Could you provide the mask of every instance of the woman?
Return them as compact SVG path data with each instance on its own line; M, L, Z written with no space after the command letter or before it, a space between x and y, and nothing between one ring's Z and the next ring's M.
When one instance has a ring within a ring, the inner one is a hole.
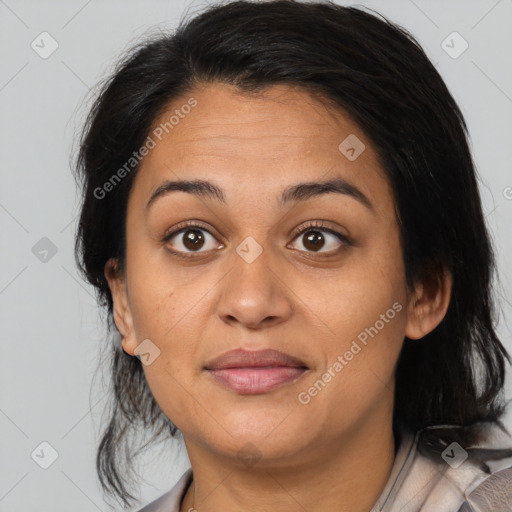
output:
M83 203L77 241L77 258L86 278L95 286L113 324L112 365L113 389L111 417L98 450L97 467L103 487L127 504L133 501L129 481L134 433L182 434L191 465L176 485L143 511L343 511L360 512L510 510L512 441L502 422L505 363L511 359L495 333L492 296L493 253L485 223L463 116L436 70L410 34L376 14L328 3L279 0L261 3L239 1L211 7L179 27L175 34L159 37L139 47L121 63L96 100L82 138L76 173L83 184Z

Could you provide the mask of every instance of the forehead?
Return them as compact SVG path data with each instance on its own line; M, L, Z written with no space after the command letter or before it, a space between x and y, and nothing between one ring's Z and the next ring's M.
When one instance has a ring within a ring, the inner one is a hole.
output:
M390 208L391 192L375 151L360 127L345 114L306 90L285 85L272 86L256 93L244 93L234 86L222 84L200 85L187 94L175 99L154 121L149 134L155 145L144 158L136 178L138 194L147 198L165 179L207 179L220 185L226 192L228 199L236 193L239 197L265 191L266 197L280 194L286 186L299 182L325 180L340 176L357 185L367 196L372 197L386 209ZM347 141L358 144L356 151L362 151L356 159L346 157ZM197 103L190 109L191 100Z
M355 130L361 132L346 114L341 114L306 90L284 85L276 85L257 92L247 93L231 85L215 83L198 87L188 95L175 99L166 111L155 120L152 131L164 128L161 138L177 147L183 145L197 145L214 150L221 146L229 146L233 153L243 154L244 150L269 145L271 150L279 148L287 153L293 153L300 149L313 146L332 150L332 142L336 143L341 135ZM168 122L172 115L181 109L192 96L197 102L197 106L181 118L174 117L175 126L170 127ZM153 156L157 156L159 152L153 152ZM265 158L267 154L262 154L260 158Z

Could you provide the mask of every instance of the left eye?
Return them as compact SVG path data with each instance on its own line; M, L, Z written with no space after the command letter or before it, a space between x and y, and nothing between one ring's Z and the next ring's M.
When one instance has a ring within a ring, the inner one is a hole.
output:
M299 240L307 252L329 252L338 248L346 242L344 236L332 230L323 228L323 229L309 227L301 231L293 240ZM321 249L326 249L322 251Z

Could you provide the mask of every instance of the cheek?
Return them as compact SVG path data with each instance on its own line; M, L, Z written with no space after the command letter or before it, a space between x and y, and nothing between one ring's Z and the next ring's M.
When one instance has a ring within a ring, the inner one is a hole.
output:
M318 325L330 347L329 352L340 351L352 340L358 339L364 343L365 339L378 334L379 338L400 339L405 329L406 293L403 271L400 266L382 261L371 264L367 257L356 258L330 279L317 281L317 286L307 289L308 283L304 283L304 288L294 288L295 294L307 298L305 312L313 323Z
M162 248L155 249L147 244L134 244L132 249L128 251L127 260L128 289L135 330L138 338L146 337L162 343L171 336L177 325L193 308L195 303L199 301L201 294L187 277L186 269L180 269L176 266L171 267L168 256ZM202 295L206 284L203 279Z
M377 408L387 407L391 410L394 397L394 369L402 346L405 315L398 302L391 304L387 301L382 301L382 308L375 304L367 304L361 308L353 307L345 318L337 324L339 334L337 341L321 345L325 355L325 365L319 368L298 391L297 402L308 409L309 416L322 418L327 430L335 431L344 428L366 416Z
M186 372L181 371L182 364L172 365L162 356L150 366L144 368L145 377L152 395L155 401L168 419L179 429L183 432L200 434L203 421L198 421L198 418L205 418L205 405L200 405L201 397L194 389L194 382L187 379Z
M366 382L376 379L386 383L391 382L394 368L403 343L406 320L405 307L398 301L392 302L391 297L378 296L379 300L360 302L346 302L345 315L340 315L338 322L335 326L336 337L332 336L323 347L326 353L327 367L322 370L327 371L336 362L341 363L342 368L338 367L338 373L343 376L341 380L346 380L345 384L355 389L365 387Z
M319 369L319 373L326 372L325 379L334 394L329 398L357 406L362 406L386 388L392 388L394 370L403 342L407 318L405 277L401 257L390 242L377 256L377 251L361 252L361 258L355 258L322 288L322 294L317 294L309 305L322 319L322 331L326 334L320 348L325 354L325 367Z
M198 354L199 347L197 341L200 337L200 326L205 322L200 317L204 306L200 299L204 294L204 289L198 291L195 286L178 285L162 276L158 279L146 278L141 274L140 278L134 278L133 283L134 296L132 307L135 331L138 340L149 339L158 347L159 355L150 365L144 367L144 373L153 397L167 417L180 429L190 430L190 418L199 417L202 412L198 403L194 399L193 389L196 382L196 367L200 358Z
M218 277L214 272L203 273L192 267L186 268L171 267L169 261L162 261L161 255L139 259L140 265L136 265L137 259L133 258L129 280L130 306L137 340L149 339L158 347L159 357L152 365L145 368L147 379L155 398L165 400L173 410L182 405L181 401L186 399L188 390L192 388L203 361L200 342L208 321L211 317L211 303L207 291L215 288Z

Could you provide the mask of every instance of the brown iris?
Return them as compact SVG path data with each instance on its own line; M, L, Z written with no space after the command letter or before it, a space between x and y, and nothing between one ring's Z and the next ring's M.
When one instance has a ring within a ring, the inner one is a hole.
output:
M316 250L322 248L325 242L325 239L322 234L318 231L309 231L307 236L303 239L305 240L304 245L307 249L312 250ZM307 245L310 244L310 246Z
M191 250L196 250L201 248L205 240L201 230L189 229L184 233L183 242L184 246Z

